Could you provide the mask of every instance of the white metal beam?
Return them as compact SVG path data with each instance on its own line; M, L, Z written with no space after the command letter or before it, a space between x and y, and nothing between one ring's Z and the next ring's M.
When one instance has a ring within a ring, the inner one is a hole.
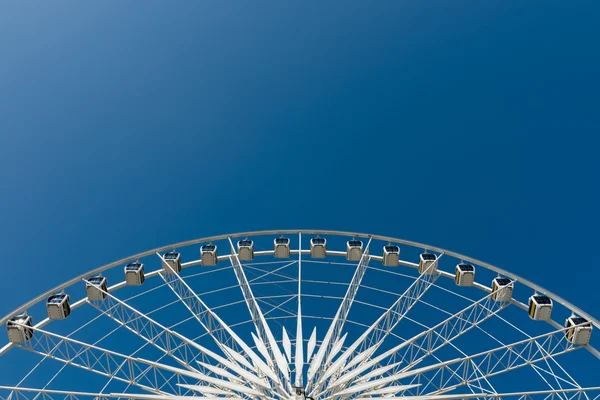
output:
M298 268L298 300L297 323L295 347L295 355L294 359L295 363L295 386L300 387L303 383L303 368L304 364L303 345L302 320L301 293L302 271L302 253L301 248L302 238L302 234L299 232L299 248L298 255L299 253Z
M308 373L307 391L311 389L314 382L318 382L324 370L323 362L326 360L333 344L339 340L342 330L363 278L365 272L369 262L369 250L371 242L371 237L369 240L362 255L344 298L341 303L339 308L315 356L309 366Z
M282 326L282 335L283 345L285 353L288 363L292 363L291 342L284 326Z
M314 327L308 342L307 346L306 363L310 362L314 350L316 345L316 327Z
M105 291L100 287L84 280L87 284L91 284L107 296L103 301L87 301L105 315L112 319L164 353L172 357L181 365L192 371L198 371L190 365L192 360L198 362L200 366L209 364L212 359L241 376L243 370L236 363L226 359L182 335L169 329L121 300L111 293ZM199 372L208 372L200 370Z
M290 372L288 364L285 359L278 346L270 328L254 295L239 259L238 255L231 239L232 238L228 238L230 243L231 251L230 261L239 284L247 306L250 313L253 319L254 324L258 336L266 346L267 350L278 369L280 373L280 381L286 383L287 388L291 393L291 386L288 379Z
M34 332L33 337L27 342L18 344L17 347L33 352L75 367L87 370L112 379L131 384L148 392L153 393L167 394L166 389L176 394L183 394L175 383L184 382L193 372L186 369L184 374L178 373L174 374L167 370L165 365L158 363L151 365L138 359L67 337L45 331L39 328L30 327Z
M406 371L454 340L505 308L510 303L493 301L490 294L451 316L428 330L422 332L392 348L371 360L367 360L356 368L350 371L346 367L343 371L348 371L333 382L333 386L338 386L349 382L371 368L377 368L380 363L385 360L390 363L402 363L401 373Z
M324 366L315 386L311 393L319 393L326 383L327 379L335 374L339 374L348 360L354 355L357 350L361 352L360 346L364 346L369 345L375 352L387 336L412 308L432 285L440 274L434 273L430 274L421 274L391 306L350 346L346 350L337 360L330 365Z
M280 393L286 393L285 387L280 378L276 375L274 370L265 363L220 317L203 302L195 292L178 273L165 274L161 272L160 275L175 294L200 324L213 338L218 346L222 349L224 353L231 362L239 363L244 354L250 358L255 367L267 376L272 380L274 389L280 391ZM162 262L164 262L163 256L157 253ZM227 346L227 343L238 348L236 349Z
M444 393L459 387L522 367L580 348L567 341L563 329L549 333L469 356L446 361L429 366L403 372L394 372L389 376L368 382L376 387L400 381L408 384L421 383L414 395ZM339 394L337 390L333 395Z
M582 399L581 395L591 399L600 399L600 387L588 387L586 388L571 388L554 390L534 391L528 391L505 393L488 393L456 394L426 395L418 396L386 397L386 399L411 400L455 400L479 398L498 400L506 399L525 400L536 399L553 400L557 399L568 400ZM374 397L366 396L361 396L356 399L369 399Z
M177 374L190 377L204 383L212 385L222 390L242 393L243 395L254 396L263 396L262 392L241 384L206 375L205 374L185 371L175 367L164 365L151 361L138 359L144 363L152 366L159 367L164 370ZM178 386L197 391L201 390L198 384L191 385L188 383L178 383ZM195 389L191 388L195 385Z
M106 316L156 348L171 357L181 365L190 370L197 371L192 365L192 359L194 356L204 358L205 353L198 353L197 349L190 347L189 343L181 340L168 329L126 303L117 298L114 294L104 291L101 287L94 285L98 291L103 292L107 297L103 300L85 300L92 306L98 310L102 315ZM93 285L86 280L83 281L87 284Z

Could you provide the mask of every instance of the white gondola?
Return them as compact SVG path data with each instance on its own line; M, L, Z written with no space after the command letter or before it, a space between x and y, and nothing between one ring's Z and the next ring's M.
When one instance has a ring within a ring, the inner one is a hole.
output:
M492 297L495 301L504 302L510 301L512 297L513 287L513 283L510 279L498 277L493 279L492 284L492 293L493 291Z
M456 266L455 281L456 285L461 286L472 286L474 282L475 273L475 269L473 265L461 263Z
M218 263L218 259L217 246L212 244L211 244L201 246L200 251L201 258L203 266L214 266Z
M29 341L33 336L33 329L30 328L33 326L33 318L25 314L15 316L8 321L6 327L8 336L10 342L15 343L23 343Z
M326 239L317 237L315 238L311 238L310 243L310 254L312 258L325 258L326 256Z
M70 304L70 296L63 293L52 295L47 299L46 304L48 318L52 320L61 320L65 319L69 316L71 311Z
M592 329L592 324L585 318L574 316L574 315L566 319L565 323L565 327L570 329L565 330L565 335L568 341L574 344L581 345L587 345L590 341Z
M437 273L437 257L435 254L427 253L421 253L420 256L419 265L418 267L419 273L429 275Z
M552 300L549 297L542 295L535 294L529 298L529 305L528 312L531 319L536 320L550 320L553 304Z
M346 252L346 257L348 261L358 261L361 259L363 252L363 242L359 240L352 239L352 240L347 241Z
M127 264L124 268L125 278L127 285L136 286L142 285L145 280L144 268L144 264L136 261L132 263Z
M277 258L289 258L290 254L290 238L281 237L279 238L274 239L274 257Z
M177 273L181 272L182 267L181 262L181 258L180 253L174 251L168 252L164 254L163 258L164 262L162 263L164 272L168 274Z
M254 259L254 241L246 239L238 241L237 245L238 255L239 260L244 261L250 261Z
M107 278L102 276L96 276L88 279L86 283L86 291L88 299L92 301L98 301L102 300L106 298L108 289L107 284Z
M395 267L399 265L399 258L400 250L398 246L394 245L387 245L383 247L383 253L382 262L384 266Z

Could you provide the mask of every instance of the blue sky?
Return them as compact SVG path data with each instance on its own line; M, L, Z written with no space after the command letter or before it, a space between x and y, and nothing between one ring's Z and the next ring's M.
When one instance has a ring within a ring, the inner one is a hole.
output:
M308 3L150 2L134 2L3 4L0 14L0 191L1 247L9 259L0 270L3 314L62 281L126 255L168 243L220 233L275 228L320 228L371 232L419 241L465 253L512 271L558 293L597 317L600 312L595 296L598 262L595 257L599 225L597 135L600 130L600 56L598 52L600 5L594 2L413 2L382 2Z

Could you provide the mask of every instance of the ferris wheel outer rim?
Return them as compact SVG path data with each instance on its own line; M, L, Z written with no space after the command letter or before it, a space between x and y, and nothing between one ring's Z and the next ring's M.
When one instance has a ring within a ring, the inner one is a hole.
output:
M284 235L289 234L316 234L375 239L376 240L386 241L445 254L458 259L469 262L515 280L539 293L543 294L580 316L585 318L600 330L600 321L565 299L550 291L528 280L508 271L477 259L438 247L407 240L385 236L354 232L330 230L300 229L293 230L269 230L242 232L218 235L190 240L163 246L125 257L82 274L63 283L52 289L45 292L22 305L0 319L0 325L4 325L11 318L22 313L34 305L44 300L49 296L77 283L85 278L137 259L149 256L155 253L177 248L190 246L205 242L248 236Z

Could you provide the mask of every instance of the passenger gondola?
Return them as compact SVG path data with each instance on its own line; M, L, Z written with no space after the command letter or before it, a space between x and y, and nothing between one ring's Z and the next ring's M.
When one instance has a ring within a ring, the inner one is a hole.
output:
M427 274L429 275L437 273L437 257L435 254L427 253L421 253L420 257L418 269L420 274Z
M23 343L29 341L33 336L33 329L30 328L33 326L33 318L25 313L23 313L12 318L7 322L6 327L8 336L10 342L15 343Z
M282 237L274 239L274 257L277 258L289 258L290 254L290 239L285 237Z
M565 335L568 341L574 344L581 345L587 345L590 341L592 329L592 325L587 319L573 315L565 320L565 327L568 328L565 332Z
M314 238L311 238L310 243L310 254L312 258L325 258L326 256L326 239L318 237Z
M359 240L352 239L352 240L347 241L346 252L346 257L348 261L358 261L361 259L363 251L363 242Z
M176 273L180 273L182 268L181 259L180 253L174 251L168 252L164 254L163 259L163 269L165 273L169 274Z
M89 278L86 283L86 290L88 299L92 301L99 301L105 299L107 295L108 290L107 283L107 278L100 275L93 277Z
M492 284L492 298L496 301L503 302L510 301L512 297L513 287L513 283L510 279L498 277L493 279Z
M395 267L399 265L399 258L400 250L398 246L394 245L387 245L383 247L383 253L382 262L384 266L391 267Z
M552 300L549 297L542 295L535 294L529 298L529 302L528 313L531 319L536 320L549 320L551 315L553 304Z
M71 311L70 304L70 296L63 293L52 295L47 299L46 304L48 318L52 320L61 320L65 319L69 316Z
M125 278L127 285L136 286L142 285L145 280L144 268L144 264L137 261L132 263L127 264L124 268Z
M200 253L203 266L214 266L218 263L218 259L217 246L212 244L210 244L201 246Z
M461 286L471 286L474 282L475 270L474 266L470 264L461 263L456 266L455 281L456 285Z
M244 261L250 261L254 259L254 241L246 239L245 240L241 240L237 242L238 256L239 260Z

